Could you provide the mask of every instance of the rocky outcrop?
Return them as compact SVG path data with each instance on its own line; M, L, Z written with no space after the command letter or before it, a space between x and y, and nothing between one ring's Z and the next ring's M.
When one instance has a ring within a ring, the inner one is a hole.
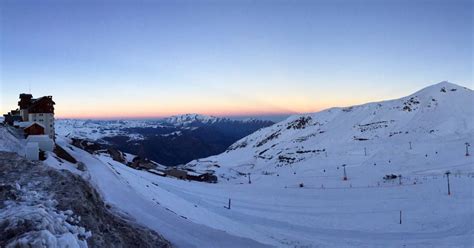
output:
M71 241L80 247L85 247L85 243L90 247L171 247L170 243L157 233L114 213L110 206L105 204L98 193L89 183L78 176L66 171L61 171L48 167L40 162L32 162L25 160L14 153L0 152L0 209L0 247L28 247L37 242L49 245L67 246ZM24 216L15 216L22 211L26 214ZM35 218L24 218L26 216Z

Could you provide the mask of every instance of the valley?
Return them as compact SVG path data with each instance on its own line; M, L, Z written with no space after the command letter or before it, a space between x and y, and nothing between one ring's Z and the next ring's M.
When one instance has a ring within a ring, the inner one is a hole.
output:
M193 114L186 115L175 116L160 120L123 120L119 121L109 120L83 120L65 119L56 121L56 129L59 134L68 137L86 139L116 148L122 151L150 159L166 166L172 166L186 163L198 158L205 157L221 153L234 142L259 129L274 124L270 121L252 119L239 121L223 118Z

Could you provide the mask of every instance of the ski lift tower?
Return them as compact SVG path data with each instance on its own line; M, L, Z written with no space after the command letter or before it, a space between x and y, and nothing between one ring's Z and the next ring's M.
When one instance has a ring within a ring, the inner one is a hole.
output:
M448 171L446 172L445 173L446 177L447 175L447 181L448 191L448 195L451 195L450 189L450 185L449 176L451 173L452 172Z
M345 169L346 165L347 164L343 164L342 167L343 167L344 175L343 180L346 181L348 180L346 172L346 167Z

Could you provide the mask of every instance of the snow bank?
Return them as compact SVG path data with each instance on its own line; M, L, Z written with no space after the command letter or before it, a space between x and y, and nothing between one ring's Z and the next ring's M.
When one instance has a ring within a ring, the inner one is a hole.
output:
M14 128L6 127L1 127L0 130L0 151L16 152L16 153L20 154L24 154L24 149L25 145L24 144L25 142L18 139L13 135L11 129L13 129Z

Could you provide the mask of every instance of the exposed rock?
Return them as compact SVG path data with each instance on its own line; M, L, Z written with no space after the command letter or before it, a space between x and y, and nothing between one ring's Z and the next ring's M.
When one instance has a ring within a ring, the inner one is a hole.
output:
M90 153L91 154L92 154L100 150L102 150L106 148L102 145L98 143L82 139L74 138L72 138L72 145L73 145Z
M278 138L280 136L281 132L282 131L278 130L262 140L258 143L257 142L256 147L259 147L274 139Z
M309 125L312 120L313 119L309 116L304 116L302 117L301 117L296 120L289 123L288 124L287 129L303 129L307 127L307 125Z
M126 162L126 160L124 154L120 151L114 148L108 148L107 151L114 161L116 161L125 164Z
M77 163L77 160L72 156L64 149L60 146L56 144L54 149L53 151L58 157L67 161L74 164Z
M154 162L148 159L139 157L140 156L137 156L133 158L132 163L128 164L133 168L138 169L143 169L147 170L151 169L155 169L157 166Z

